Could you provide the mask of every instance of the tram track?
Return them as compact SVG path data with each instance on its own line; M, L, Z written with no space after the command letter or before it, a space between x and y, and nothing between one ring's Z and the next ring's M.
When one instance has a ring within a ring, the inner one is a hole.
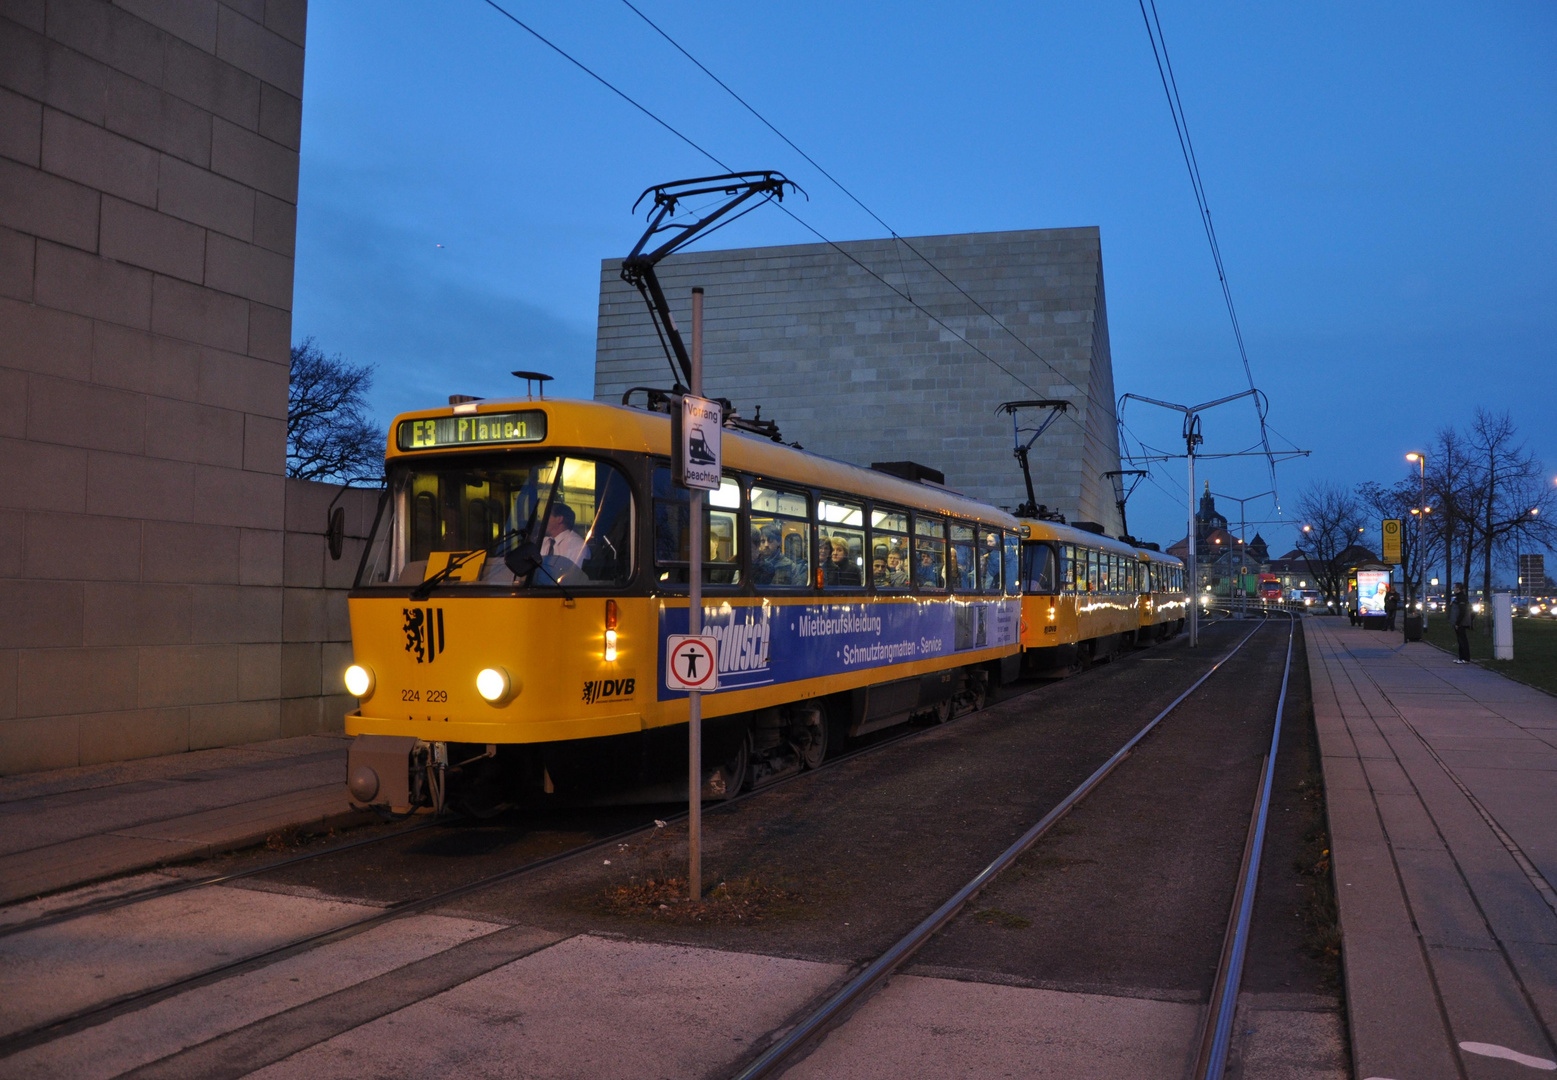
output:
M732 1076L732 1080L753 1080L780 1075L817 1045L831 1031L841 1027L884 982L961 913L974 898L1038 842L1106 779L1155 728L1194 694L1270 622L1267 616L1213 665L1134 734L1118 750L936 910L853 975L815 1007L774 1031L766 1048ZM1195 1080L1219 1080L1224 1070L1244 954L1247 949L1261 845L1267 818L1274 766L1290 672L1296 617L1290 615L1286 658L1270 750L1261 766L1260 781L1211 1000L1199 1043Z
M643 821L567 849L421 897L394 902L372 915L144 988L122 994L0 1037L0 1060L75 1034L193 990L210 986L366 932L396 920L437 909L585 855L606 849L686 819L685 810ZM390 833L266 863L260 866L93 901L0 929L0 939L189 892L258 877L357 850L450 823L445 816ZM943 724L907 725L901 730L883 734L827 760L818 768L790 773L736 797L704 808L705 817L718 815L801 780L823 773L947 727ZM1043 691L1054 682L1027 682L1014 692L993 696L985 705L1009 701ZM1141 657L1127 654L1114 660L1127 662ZM959 713L951 722L970 714Z
M420 897L391 902L385 909L360 919L111 998L0 1037L0 1059L59 1040L187 992L210 986L346 939L403 918L445 907L461 900L583 856L609 848L685 819L685 811L668 814L662 814L555 853ZM446 818L428 821L388 834L270 862L264 865L174 884L161 889L106 898L3 929L2 938L187 892L253 878L368 847L448 823ZM724 802L705 807L705 816L718 815L808 777L827 772L902 743L946 729L945 724L907 726L831 758L818 768L792 773ZM985 707L1026 697L1062 683L1024 681L986 701ZM1149 649L1116 657L1108 668L1139 661L1158 651Z

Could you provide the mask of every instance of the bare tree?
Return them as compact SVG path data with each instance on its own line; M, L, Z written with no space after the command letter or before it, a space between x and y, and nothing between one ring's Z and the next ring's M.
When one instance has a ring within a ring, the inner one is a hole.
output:
M1544 483L1544 468L1519 438L1509 413L1494 414L1478 408L1468 440L1478 455L1476 481L1479 492L1478 538L1482 557L1483 596L1491 596L1493 558L1497 551L1510 549L1523 536L1546 538L1551 534L1551 513L1554 503L1552 487Z
M1478 497L1473 479L1475 471L1470 451L1463 437L1453 427L1444 427L1437 432L1426 476L1429 504L1434 509L1427 519L1442 550L1445 566L1444 596L1452 595L1455 580L1467 581L1476 531ZM1455 572L1455 542L1463 542L1462 558L1466 569L1458 577Z
M360 481L377 480L383 473L385 438L384 430L370 419L365 395L372 386L373 365L353 365L338 354L327 357L311 337L292 347L287 428L287 475L295 478L348 484Z
M1298 539L1298 549L1305 557L1311 574L1328 600L1341 609L1346 585L1346 569L1342 556L1355 542L1363 519L1362 509L1353 493L1332 485L1321 483L1309 487L1298 497L1297 510L1302 523Z

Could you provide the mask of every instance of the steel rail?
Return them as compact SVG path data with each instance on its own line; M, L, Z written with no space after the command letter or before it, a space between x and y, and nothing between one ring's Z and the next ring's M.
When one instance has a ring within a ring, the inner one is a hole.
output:
M1103 764L926 919L888 949L731 1079L754 1080L772 1075L815 1038L819 1036L887 976L896 970L956 915L980 891L1044 835L1123 761L1135 746L1230 659L1265 625L1264 619L1218 661L1136 733Z
M1250 932L1260 866L1289 681L1297 620L1293 613L1287 612L1290 621L1285 663L1269 749L1262 763L1261 775L1223 950L1200 1045L1194 1076L1203 1080L1220 1080L1224 1073Z

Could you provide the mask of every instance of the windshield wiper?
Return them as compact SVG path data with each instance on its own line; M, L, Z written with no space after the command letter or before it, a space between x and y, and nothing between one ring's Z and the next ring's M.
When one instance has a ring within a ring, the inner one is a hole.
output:
M452 557L445 566L411 590L409 597L419 602L427 599L435 588L447 580L462 567L479 555L493 556L503 544L517 537L525 537L524 541L505 554L504 561L507 567L527 588L536 569L543 570L569 601L573 599L561 582L544 566L538 543L533 538L539 522L548 520L560 484L565 457L560 457L557 462L554 479L545 502L545 512L537 520L537 512L542 508L539 499L533 505L524 527L509 530L482 549L468 552L457 558Z
M477 556L491 554L490 549L482 549L464 553L456 557L451 557L445 566L411 590L410 598L417 601L422 601L428 598L434 589Z

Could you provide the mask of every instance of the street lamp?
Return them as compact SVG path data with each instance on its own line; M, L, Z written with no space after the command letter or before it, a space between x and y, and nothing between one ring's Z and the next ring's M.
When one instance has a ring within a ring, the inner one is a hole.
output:
M1416 521L1417 540L1416 557L1418 573L1416 587L1412 593L1420 593L1425 551L1423 544L1423 527L1427 511L1425 495L1425 453L1411 452L1406 455L1406 460L1419 465L1419 501L1420 513L1413 511ZM1425 632L1427 622L1427 612L1425 603L1422 608L1422 626Z

